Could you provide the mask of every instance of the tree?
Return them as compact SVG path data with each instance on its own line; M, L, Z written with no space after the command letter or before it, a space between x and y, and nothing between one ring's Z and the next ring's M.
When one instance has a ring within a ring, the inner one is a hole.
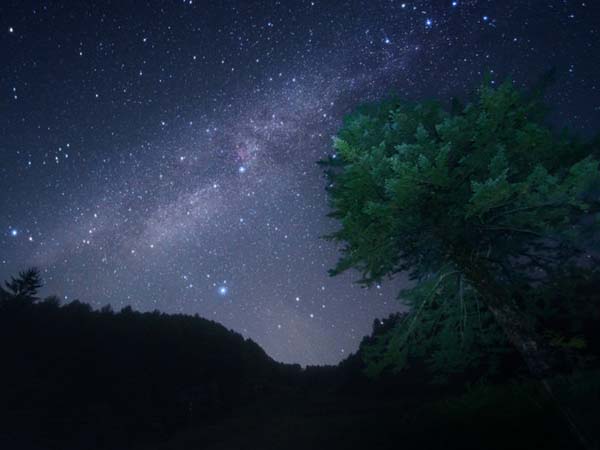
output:
M20 272L17 278L11 277L11 281L5 281L5 285L8 290L8 294L14 297L33 302L39 300L38 291L43 285L40 273L37 268L30 268L21 272Z
M522 93L507 82L496 88L485 85L479 89L477 99L463 107L455 101L449 111L436 102L408 103L393 99L362 107L348 117L334 140L335 154L323 161L329 180L328 190L332 207L330 216L339 220L341 228L328 237L342 245L342 255L331 274L335 275L350 268L358 269L362 275L361 282L368 285L405 270L419 283L431 283L430 293L421 304L425 306L436 296L444 294L447 301L478 299L487 308L510 342L520 353L533 376L544 379L553 365L546 344L516 305L519 285L544 282L544 275L567 263L576 261L588 250L582 237L596 231L600 222L600 177L597 148L564 132L558 134L545 124L545 109L540 105L539 96ZM385 351L390 355L400 355L402 340L391 340ZM465 297L458 292L465 287L476 294ZM447 294L452 285L454 294Z
M376 321L373 334L361 343L360 352L366 362L366 373L371 376L378 376L387 369L399 371L410 365L411 362L424 361L432 376L433 383L447 383L469 371L480 376L493 375L510 354L510 348L506 339L490 313L483 308L474 290L465 284L464 277L451 277L448 281L441 283L438 279L432 278L417 284L414 288L403 290L401 296L404 302L410 306L410 311L400 315L393 315L384 322L385 326Z

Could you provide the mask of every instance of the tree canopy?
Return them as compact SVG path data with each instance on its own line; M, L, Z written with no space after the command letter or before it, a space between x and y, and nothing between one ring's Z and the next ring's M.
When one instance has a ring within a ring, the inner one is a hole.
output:
M435 101L411 103L390 99L361 107L347 118L334 140L335 153L322 163L326 168L333 217L339 220L340 228L328 237L341 244L341 256L332 276L353 267L362 273L361 282L367 285L402 271L408 271L417 284L412 318L376 352L386 364L401 364L415 325L427 323L422 319L436 299L448 302L448 309L456 312L440 317L442 325L459 311L473 311L473 302L480 301L512 344L519 350L534 375L542 376L550 364L539 336L515 306L518 287L543 283L551 273L570 263L578 263L588 256L590 242L600 223L600 177L597 147L566 132L557 132L546 124L546 110L540 103L540 96L518 90L508 81L497 87L484 84L478 91L475 99L464 106L455 101L447 108ZM464 322L455 320L454 332L466 338ZM441 325L431 332L449 331Z

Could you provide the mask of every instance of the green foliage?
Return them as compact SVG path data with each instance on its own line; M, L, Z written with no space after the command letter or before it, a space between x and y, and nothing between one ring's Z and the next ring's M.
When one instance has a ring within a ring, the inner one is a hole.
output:
M333 208L332 216L340 219L341 229L329 237L344 244L342 256L334 274L353 266L362 272L366 283L371 283L385 275L409 268L416 275L437 270L445 263L445 251L457 245L467 245L472 249L489 251L489 259L505 258L527 251L533 237L567 237L583 212L599 212L597 195L592 202L582 200L585 192L599 179L598 162L590 156L591 148L565 136L559 136L529 115L536 110L536 102L528 101L507 82L497 89L486 87L480 89L478 101L452 115L436 103L412 104L382 103L381 108L371 108L372 115L368 116L361 111L349 117L335 139L336 161L329 173L331 180L330 195Z
M548 274L559 265L575 261L584 251L583 231L597 233L600 223L587 220L600 214L600 172L594 143L583 143L565 133L558 134L544 124L544 116L536 95L521 93L507 81L497 88L482 86L475 100L463 107L455 103L449 111L436 102L406 103L394 99L361 108L348 117L334 140L335 155L322 163L326 168L333 217L339 220L340 228L328 237L341 245L341 257L331 275L353 268L362 274L361 282L368 285L401 271L407 271L419 284L407 299L414 308L409 318L368 352L372 373L388 365L404 366L408 354L446 347L445 356L453 346L462 366L470 362L459 349L469 341L466 330L458 327L465 310L472 314L478 297L485 297L482 286L494 284L510 291L540 277L536 270ZM458 271L465 288L463 295L456 295L456 277L446 277L447 271ZM435 301L422 293L444 278L436 288ZM497 305L508 305L509 298L495 299ZM431 357L452 365L451 358ZM488 334L479 332L474 334L480 341Z
M413 288L402 292L401 297L410 307L410 312L401 318L395 325L384 332L375 335L372 341L362 345L361 352L367 364L367 375L377 376L390 367L397 372L410 365L411 361L425 361L433 376L433 383L446 383L453 374L461 374L479 367L484 360L487 364L487 372L493 374L500 363L500 359L509 349L507 340L491 315L478 301L477 294L465 281L461 274L454 271L445 273L445 277L432 278L424 280Z

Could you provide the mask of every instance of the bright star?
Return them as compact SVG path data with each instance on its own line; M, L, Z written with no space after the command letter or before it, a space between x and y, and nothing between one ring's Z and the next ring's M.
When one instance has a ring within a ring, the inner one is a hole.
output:
M218 290L218 292L221 296L225 296L228 292L228 288L225 286L220 286Z
M430 28L432 25L432 20L428 18L429 19L426 19L425 23L426 27Z
M14 237L16 237L18 235L18 231L17 229L13 229L10 231L10 235Z
M246 172L246 168L244 166L240 166L238 169L239 174L240 173L244 173Z

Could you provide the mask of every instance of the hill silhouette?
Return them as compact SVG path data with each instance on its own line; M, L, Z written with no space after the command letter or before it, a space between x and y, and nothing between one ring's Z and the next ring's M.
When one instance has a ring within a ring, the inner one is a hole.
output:
M361 350L335 367L302 367L275 362L254 342L214 322L195 316L135 312L129 306L116 313L109 306L95 311L89 305L76 301L61 306L56 298L38 299L35 290L16 284L0 294L0 333L2 369L0 373L0 448L13 449L224 449L307 449L478 448L578 448L554 407L533 380L527 378L526 369L515 354L507 350L495 375L485 372L485 362L475 369L450 377L446 383L436 383L423 361L416 360L402 373L384 372L377 380L365 376L362 350L405 316L396 315L374 325L373 334L362 341ZM600 392L600 371L588 366L576 374L556 379L574 405L588 408L580 419L592 429ZM567 390L574 384L579 390Z
M89 305L76 301L60 307L54 298L36 303L5 295L0 304L0 340L2 347L3 426L12 431L2 434L3 448L15 448L13 443L28 435L45 443L54 442L63 447L66 438L75 449L79 445L89 446L90 436L98 436L98 441L116 439L129 444L137 440L165 438L190 421L205 416L215 420L233 407L253 400L270 386L269 380L278 376L279 366L258 345L214 322L197 317L135 312L128 307L115 314L108 306L95 312Z

